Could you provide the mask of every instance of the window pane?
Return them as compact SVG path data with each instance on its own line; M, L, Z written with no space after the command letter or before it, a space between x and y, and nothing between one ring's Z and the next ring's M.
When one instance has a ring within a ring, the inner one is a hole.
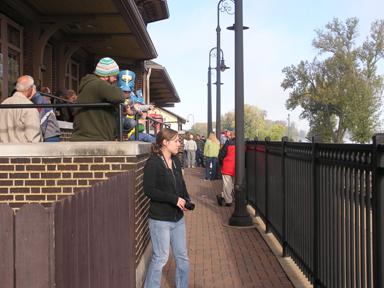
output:
M8 95L10 95L13 90L18 77L20 76L20 53L15 51L11 49L9 49L8 54Z
M20 31L14 27L10 25L8 25L8 42L18 47L20 47Z
M74 63L72 63L72 72L71 70L72 77L77 78L78 72L78 68L76 64Z
M67 75L65 78L65 88L70 89L72 88L70 87L69 86L69 78Z
M78 86L78 82L76 80L72 80L72 82L71 89L77 92Z

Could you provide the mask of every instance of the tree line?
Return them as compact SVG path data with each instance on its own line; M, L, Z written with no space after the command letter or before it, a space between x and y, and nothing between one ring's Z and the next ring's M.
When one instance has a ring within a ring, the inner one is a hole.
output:
M289 128L286 121L282 120L271 120L267 118L267 112L253 105L245 104L244 107L244 138L253 140L256 136L260 140L264 140L267 136L273 141L280 141L282 137L287 136L294 141L300 141L304 139L306 135L306 131L300 130L297 128L294 122L290 123ZM222 130L224 129L235 130L235 118L234 111L229 111L221 117ZM191 128L190 132L195 134L206 135L207 131L207 123L195 123ZM213 123L213 127L215 127L215 123Z

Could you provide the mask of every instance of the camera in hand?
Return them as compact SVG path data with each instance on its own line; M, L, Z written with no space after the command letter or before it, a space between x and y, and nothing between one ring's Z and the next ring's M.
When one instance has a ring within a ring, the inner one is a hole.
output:
M195 206L196 205L189 200L185 199L186 203L185 203L184 207L189 210L194 210Z

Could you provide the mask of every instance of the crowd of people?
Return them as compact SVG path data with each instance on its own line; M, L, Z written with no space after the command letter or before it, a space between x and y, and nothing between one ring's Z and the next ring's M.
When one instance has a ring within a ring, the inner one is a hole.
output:
M233 194L235 170L235 131L224 130L221 134L220 140L218 140L215 133L210 133L207 139L203 136L190 134L186 135L184 141L184 167L187 168L204 167L205 169L204 181L212 181L218 179L223 179L223 191L220 195L216 195L219 206L231 206L233 202Z
M76 103L81 104L98 103L125 104L124 118L118 120L119 114L115 106L99 108L95 107L62 107L55 109L50 107L30 108L0 109L0 143L59 142L60 138L59 120L66 121L73 121L72 141L114 141L117 137L117 121L121 120L129 141L138 128L139 140L153 143L151 155L144 169L144 192L150 200L149 219L149 228L153 250L153 254L147 273L144 287L160 287L162 269L168 259L170 246L176 261L176 287L188 287L189 262L188 258L184 212L195 209L189 195L183 177L182 164L177 155L181 144L177 132L166 127L155 136L143 133L143 121L147 112L152 109L153 105L145 105L140 92L134 93L134 72L127 70L121 70L114 60L107 57L100 60L97 64L94 72L83 77L80 83L78 96L74 90L62 90L58 93L61 98L55 103ZM235 133L226 129L218 140L213 132L206 137L198 135L187 134L184 140L184 168L205 167L204 181L210 181L223 178L223 192L216 196L219 206L231 206L233 202L235 166ZM33 78L27 74L17 79L14 92L1 104L51 104L51 90L47 87L37 88Z
M117 104L124 103L124 113L122 122L126 140L135 140L135 130L138 129L138 141L155 143L155 136L143 132L147 114L154 106L144 104L141 89L134 90L135 82L135 73L129 70L120 70L118 65L112 58L106 57L99 60L93 73L88 74L81 79L78 95L74 90L62 89L56 92L59 100L51 96L51 90L47 87L37 87L33 78L27 74L18 78L14 90L8 98L4 100L1 104L51 104L53 99L54 104L69 104L110 103L116 106L104 108L88 107L30 108L13 108L1 109L0 118L0 143L60 142L60 129L58 120L73 122L73 130L71 141L115 141L118 136L118 128L119 116Z

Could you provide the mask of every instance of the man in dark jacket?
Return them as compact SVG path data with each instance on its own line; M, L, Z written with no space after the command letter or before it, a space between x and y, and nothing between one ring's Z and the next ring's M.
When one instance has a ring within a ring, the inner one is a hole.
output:
M112 85L117 79L119 72L119 68L117 64L113 59L107 57L101 59L97 65L94 74L88 74L82 78L79 89L79 94L76 102L80 104L89 103L108 103L117 104L124 101L123 93L119 87ZM70 141L114 141L117 137L117 123L118 117L117 108L80 108L76 111L74 119L74 130Z

